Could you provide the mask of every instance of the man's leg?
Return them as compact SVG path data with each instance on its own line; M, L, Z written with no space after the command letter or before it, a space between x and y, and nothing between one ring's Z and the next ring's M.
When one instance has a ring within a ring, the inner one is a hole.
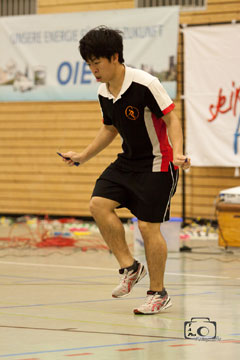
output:
M90 211L96 222L102 235L108 246L118 261L121 268L125 268L130 266L134 263L134 259L129 250L125 237L125 233L123 225L119 218L115 212L115 208L120 204L117 202L109 199L98 197L92 197L90 204Z
M149 273L150 281L150 289L147 293L147 297L144 303L139 307L133 310L135 314L148 315L157 314L171 306L171 300L167 292L164 287L164 277L165 267L167 256L167 248L166 243L160 231L160 223L152 223L140 221L139 220L138 225L140 230L144 241L145 250Z
M135 284L141 280L147 274L145 267L134 259L130 251L126 242L124 228L119 218L115 213L115 209L119 204L118 202L96 196L91 199L90 208L91 212L97 224L104 239L118 261L121 268L119 272L122 276L120 283L112 292L112 297L122 297L128 295Z
M150 281L150 290L155 291L162 291L164 287L164 277L165 267L167 256L167 247L166 242L162 235L160 231L160 223L154 223L144 222L139 220L138 225L144 241L145 250L149 273Z

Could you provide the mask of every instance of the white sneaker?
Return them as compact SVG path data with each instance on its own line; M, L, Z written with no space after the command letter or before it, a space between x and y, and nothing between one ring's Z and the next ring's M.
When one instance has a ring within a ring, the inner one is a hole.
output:
M144 304L143 304L138 308L133 310L134 314L139 315L150 315L154 314L159 313L164 310L171 306L172 306L171 300L167 293L163 296L160 295L159 292L148 291L146 299Z
M120 283L113 291L111 296L115 298L127 296L130 292L134 285L140 281L147 273L146 269L145 269L144 265L143 265L139 263L137 271L135 272L124 269L124 271L121 278Z

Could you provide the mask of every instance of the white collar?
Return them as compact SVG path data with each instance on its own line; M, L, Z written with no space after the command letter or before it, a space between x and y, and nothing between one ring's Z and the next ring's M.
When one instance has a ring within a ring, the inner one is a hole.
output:
M134 75L134 69L130 67L124 65L125 67L125 73L124 78L121 89L116 99L109 91L106 83L101 84L97 93L111 100L112 98L113 102L115 102L121 98L122 94L124 94L128 88L129 88L132 83Z

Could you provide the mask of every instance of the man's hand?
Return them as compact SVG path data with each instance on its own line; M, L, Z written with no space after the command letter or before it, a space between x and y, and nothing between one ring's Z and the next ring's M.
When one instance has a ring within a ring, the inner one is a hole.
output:
M76 162L77 163L81 164L82 163L81 159L81 155L78 153L71 151L70 151L66 153L61 153L62 158L63 156L63 161L70 166L74 166Z
M191 162L189 158L184 155L176 155L175 157L174 155L173 163L175 166L179 166L180 167L184 170L188 169L191 165Z

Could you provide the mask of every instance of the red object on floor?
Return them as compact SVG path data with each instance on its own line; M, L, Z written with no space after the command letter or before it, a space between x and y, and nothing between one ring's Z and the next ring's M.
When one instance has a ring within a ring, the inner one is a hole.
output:
M35 245L40 248L45 247L73 247L75 244L75 240L70 238L67 238L59 236L57 237L47 238L40 242Z
M75 218L61 218L57 220L61 223L71 223L75 222Z

